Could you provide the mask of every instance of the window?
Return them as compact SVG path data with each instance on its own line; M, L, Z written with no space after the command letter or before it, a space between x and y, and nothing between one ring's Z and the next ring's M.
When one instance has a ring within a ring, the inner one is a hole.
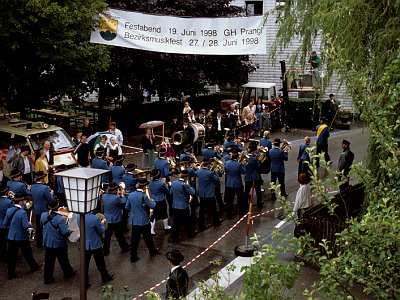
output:
M68 135L64 130L54 130L56 131L51 131L39 133L37 134L33 134L29 136L29 140L31 144L34 151L36 151L41 148L41 146L46 140L50 142L54 148L54 151L67 150L68 150L74 147L74 143Z
M249 16L254 16L263 15L263 1L246 1L246 15Z

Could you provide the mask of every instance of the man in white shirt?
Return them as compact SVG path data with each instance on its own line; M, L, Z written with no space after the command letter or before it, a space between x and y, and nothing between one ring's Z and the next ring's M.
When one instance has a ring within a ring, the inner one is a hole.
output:
M108 132L114 134L116 136L116 140L117 144L122 145L123 145L123 137L122 132L118 129L116 127L116 122L111 122L110 126L110 130L109 128Z
M12 170L12 164L15 159L19 156L20 152L20 145L18 142L14 141L13 144L13 148L12 148L8 151L6 156L6 160L9 165L9 169Z

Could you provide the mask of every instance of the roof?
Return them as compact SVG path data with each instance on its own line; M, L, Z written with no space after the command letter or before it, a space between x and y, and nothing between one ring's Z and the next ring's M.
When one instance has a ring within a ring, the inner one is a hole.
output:
M274 83L256 82L249 82L243 85L242 86L242 87L247 88L257 88L270 89L276 86L276 84Z
M47 125L47 129L44 122L35 121L31 121L14 118L7 118L0 121L0 131L6 132L26 137L33 134L45 132L49 132L57 130L63 130L62 128L54 125ZM31 124L31 129L27 129L27 124Z

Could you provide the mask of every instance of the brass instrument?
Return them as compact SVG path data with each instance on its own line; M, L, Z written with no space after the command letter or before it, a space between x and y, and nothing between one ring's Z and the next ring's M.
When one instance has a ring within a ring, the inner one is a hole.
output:
M178 146L182 144L184 139L184 136L183 131L178 131L174 132L171 136L171 140L173 144Z
M178 162L176 165L177 169L179 169L181 171L186 169L190 167L190 162L188 161L184 161L182 162ZM197 160L196 161L197 163Z
M258 148L258 152L256 157L257 159L258 160L262 162L267 158L268 153L268 149L267 147L259 146Z
M194 153L190 153L190 154L193 158L195 163L198 162L196 155Z
M231 128L223 128L225 132L224 139L227 140L230 129Z
M223 151L219 145L216 145L214 148L214 150L220 153L224 152Z
M189 177L186 177L185 179L185 183L190 186ZM190 204L192 201L193 200L193 196L191 195L189 195L189 198L188 203Z
M176 169L176 163L174 159L175 158L169 157L166 158L166 159L169 165L170 169Z
M134 173L134 176L137 178L143 178L147 179L151 172L150 170L144 170L136 169ZM120 189L120 186L119 187Z
M215 172L216 171L220 171L218 172L224 173L224 163L219 159L214 157L213 160L212 164L211 165L211 171Z
M108 223L104 215L100 213L97 213L96 215L100 220L101 221L105 220L104 221L104 227L106 231L108 227Z
M249 154L248 156L245 152L242 152L238 160L239 163L247 163L249 158Z
M15 195L16 194L12 191L8 191L7 197L11 199L14 199Z
M154 201L151 197L149 187L147 184L144 188L144 192L149 199L150 201ZM154 211L151 207L148 212L150 220L151 219L152 219ZM146 210L146 205L147 204L143 203L143 206Z
M126 186L124 182L120 182L118 185L118 193L121 197L122 196L125 194L125 190Z
M280 147L281 150L286 152L290 152L291 150L291 143L289 142L285 139L283 139L282 145Z

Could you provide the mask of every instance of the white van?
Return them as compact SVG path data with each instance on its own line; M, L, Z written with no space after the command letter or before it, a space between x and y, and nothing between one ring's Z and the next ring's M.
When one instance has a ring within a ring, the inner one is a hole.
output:
M43 144L46 140L50 142L54 151L54 167L56 168L63 163L69 167L75 166L76 164L70 153L75 149L75 144L69 135L63 128L53 125L49 125L43 122L29 121L16 118L6 118L1 120L0 121L0 148L2 151L3 169L4 175L8 177L10 172L9 166L6 160L7 153L13 146L14 142L18 143L21 145L29 145L31 149L31 155L32 161L34 161L36 152L41 149Z

